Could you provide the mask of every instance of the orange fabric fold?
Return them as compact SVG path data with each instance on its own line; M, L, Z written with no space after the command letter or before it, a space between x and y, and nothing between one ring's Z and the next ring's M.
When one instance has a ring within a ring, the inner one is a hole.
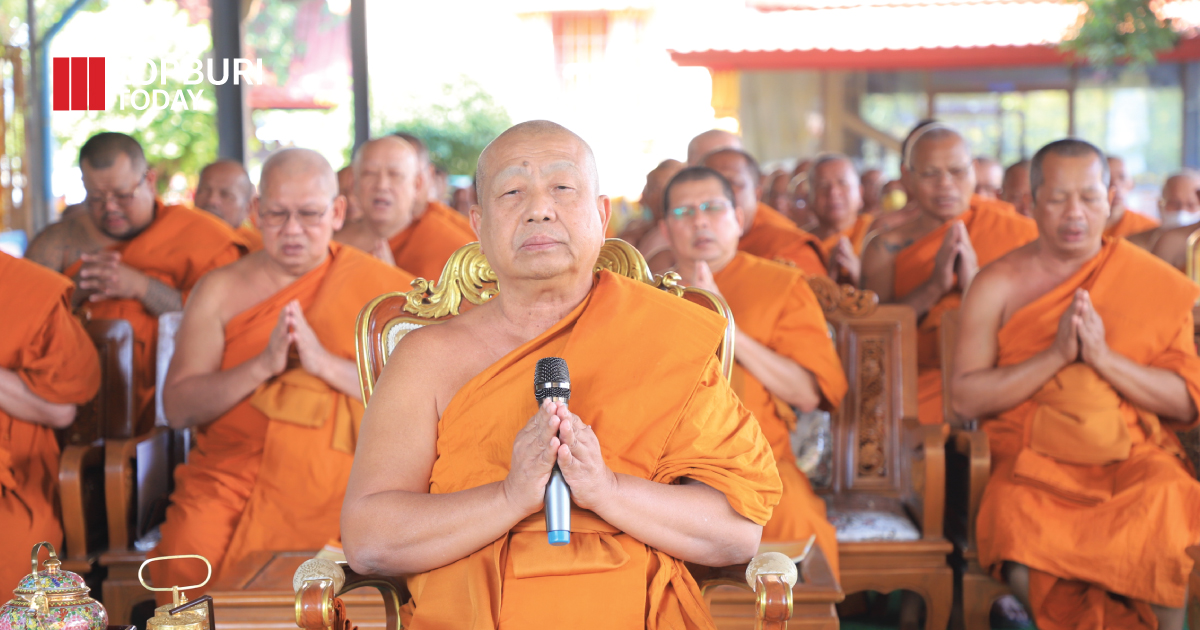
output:
M243 251L243 253L251 253L263 249L264 245L261 233L254 225L247 220L234 231L236 242Z
M0 252L0 293L6 303L0 321L0 367L15 373L33 394L53 404L82 404L92 399L100 386L100 368L97 352L82 324L71 313L70 298L75 285L66 277L28 261ZM58 490L59 448L53 429L9 415L0 402L0 533L0 584L15 584L29 572L28 551L38 542L46 540L62 550L62 531L58 515Z
M120 253L122 262L169 287L180 291L185 301L194 284L208 271L237 260L241 255L234 232L219 219L205 212L182 206L166 206L156 200L155 219L143 232L113 248ZM144 433L152 428L155 420L154 397L156 378L157 317L148 313L140 301L133 298L84 303L81 308L87 319L124 319L130 322L134 333L134 386L136 434ZM63 273L74 279L82 265L82 261L77 261Z
M1013 212L1010 205L972 197L971 208L958 217L965 225L980 267L1037 238L1037 226L1033 220ZM961 306L961 292L953 290L936 303L920 321L918 327L918 417L922 424L941 424L944 419L942 403L942 384L939 330L943 313ZM933 273L936 255L952 223L949 221L899 252L894 259L894 295L896 299L902 298L928 280Z
M339 515L364 405L304 371L293 355L288 370L268 382L216 420L197 429L195 447L188 463L175 469L176 486L155 555L198 554L207 557L215 567L214 579L224 575L254 551L317 549L339 534ZM231 369L264 351L282 307L296 299L319 340L329 352L344 359L355 360L355 323L362 306L381 294L406 288L412 276L353 248L331 243L326 261L279 292L232 318L225 327L225 347L221 369ZM200 583L204 568L196 563L154 563L151 572L156 584L175 585Z
M1152 628L1156 625L1145 604L1182 607L1192 563L1183 550L1200 539L1200 483L1194 479L1173 433L1162 429L1157 418L1120 397L1107 395L1087 374L1062 377L1080 369L1074 365L1061 372L1055 386L1062 389L1049 400L1041 394L983 424L991 445L993 471L984 494L976 529L981 563L998 576L1003 561L1019 562L1034 570L1030 591L1038 628ZM1191 307L1200 289L1165 263L1121 239L1107 239L1099 254L1065 282L1017 311L998 333L999 366L1019 364L1052 345L1060 319L1078 288L1085 288L1104 322L1110 349L1137 363L1173 371L1183 378L1194 401L1200 399L1200 363L1194 346ZM1112 432L1112 424L1125 426L1130 442L1128 457L1111 463L1075 464L1039 453L1029 448L1040 408L1056 405L1062 413L1103 415L1108 427L1095 432L1085 428L1059 434L1059 453L1080 461L1099 458L1087 441Z
M1160 223L1151 218L1134 211L1126 209L1120 220L1115 224L1106 228L1103 234L1106 237L1125 237L1150 230L1159 226Z
M464 227L461 215L441 203L429 205L423 215L406 228L389 239L396 266L419 277L435 282L439 278L445 264L453 253L462 246L478 240L468 224Z
M738 246L738 250L766 259L793 265L805 273L811 275L828 275L819 240L809 233L797 227L772 208L760 203L752 223L742 236ZM777 216L786 221L786 225L771 221L773 216Z
M757 523L766 523L780 495L780 484L768 441L722 377L715 353L723 334L724 320L711 312L643 284L602 271L589 297L564 319L474 377L455 394L438 423L437 457L431 473L430 493L452 493L500 480L508 474L513 438L537 409L529 387L537 359L561 355L570 365L573 389L570 408L592 427L601 443L605 461L614 471L668 484L687 476L723 492L734 510ZM582 620L611 627L713 628L699 589L682 562L641 543L589 513L575 509L572 520L572 542L564 548L546 544L543 513L531 515L509 533L467 557L408 579L413 598L403 611L404 628L488 628L577 627ZM670 335L646 334L669 327Z
M427 214L431 212L436 213L443 216L447 221L456 225L462 230L473 235L474 231L470 223L470 219L450 206L439 201L434 200L428 203L425 212Z
M757 213L762 216L764 224L791 229L795 229L798 227L793 221L770 205L760 201L757 206Z
M863 246L875 217L868 215L860 215L852 226L848 229L821 240L821 249L827 261L833 249L843 236L849 239L855 254L861 256Z
M803 273L793 268L738 251L730 263L713 275L718 287L732 310L738 328L773 351L794 361L815 376L822 396L822 409L833 410L840 405L848 389L848 384L822 310ZM816 532L821 547L837 572L836 532L826 518L825 504L813 491L806 477L795 464L790 435L796 421L795 413L789 405L767 390L759 380L736 361L730 383L742 403L757 419L772 449L783 483L783 495L763 533L763 542L803 541Z

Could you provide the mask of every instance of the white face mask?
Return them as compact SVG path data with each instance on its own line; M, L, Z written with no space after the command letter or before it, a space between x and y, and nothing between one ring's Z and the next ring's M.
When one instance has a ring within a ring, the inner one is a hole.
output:
M1163 223L1164 227L1172 227L1195 224L1200 222L1200 210L1195 211L1179 211L1165 214L1163 218Z

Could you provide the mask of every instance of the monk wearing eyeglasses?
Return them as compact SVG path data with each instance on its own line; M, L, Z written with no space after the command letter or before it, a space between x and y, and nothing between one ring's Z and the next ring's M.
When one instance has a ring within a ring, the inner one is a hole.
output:
M163 395L164 410L172 428L195 427L196 447L187 463L176 470L176 482L157 555L198 554L211 560L219 576L255 550L317 549L339 533L338 518L364 407L354 360L354 325L361 307L380 294L407 288L413 277L354 248L331 242L332 234L344 221L346 205L331 167L317 152L290 148L272 155L263 166L259 198L252 206L265 248L202 278L184 313ZM200 563L155 563L157 584L197 584L204 578Z
M190 290L206 272L239 259L241 255L234 232L217 217L188 207L164 205L155 195L156 172L149 169L141 146L131 136L107 131L91 137L81 149L79 162L87 195L83 212L75 212L45 229L32 241L26 257L73 279L77 286L72 302L91 319L128 319L134 330L134 379L137 433L149 430L154 424L155 359L159 314L181 310Z
M730 383L743 405L753 413L771 446L783 485L783 496L763 530L763 540L771 542L806 540L812 533L836 572L837 568L836 532L827 520L824 502L816 496L806 476L797 466L788 435L796 422L795 411L831 410L839 405L849 387L820 306L802 271L737 250L743 217L734 202L735 194L729 182L715 171L700 166L682 170L668 183L664 195L665 218L659 225L669 244L684 283L723 296L733 311L735 323L735 364Z

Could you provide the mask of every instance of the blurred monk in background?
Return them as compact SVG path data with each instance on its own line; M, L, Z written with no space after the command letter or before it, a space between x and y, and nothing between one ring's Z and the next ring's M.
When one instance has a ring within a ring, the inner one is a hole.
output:
M811 275L824 275L828 273L818 240L813 235L798 228L789 222L785 224L772 223L767 213L775 214L775 210L758 201L761 190L757 187L760 171L756 160L746 152L736 149L721 149L705 157L702 165L711 168L721 174L733 186L736 202L745 222L739 249L746 252L769 260L784 261Z
M433 164L428 147L419 137L406 132L395 132L394 135L407 141L417 151L418 165L424 176L418 180L418 185L412 213L415 220L419 220L429 213L437 215L437 221L452 223L464 231L473 235L468 218L444 203L439 195L439 181L438 168Z
M413 277L358 250L329 241L344 219L346 203L331 167L317 152L288 148L272 155L263 166L259 197L254 211L263 230L264 249L202 278L185 310L163 396L164 411L172 428L195 427L196 443L188 462L175 470L176 485L155 555L198 554L212 561L218 578L255 550L318 549L339 534L338 518L364 409L355 360L354 325L360 309L379 294L406 289ZM155 584L198 584L205 571L199 563L154 563L151 568Z
M1159 201L1159 211L1163 220L1161 225L1127 237L1130 242L1151 252L1162 252L1158 256L1183 270L1184 250L1187 236L1200 215L1200 182L1192 172L1184 171L1168 176L1163 185ZM1160 240L1169 233L1173 236L1160 248Z
M986 199L999 199L1003 183L1003 169L999 162L989 157L983 156L978 156L973 159L972 163L976 179L975 194Z
M1040 238L998 259L978 274L964 302L950 394L954 410L964 417L981 419L990 442L993 466L976 523L980 562L996 577L1006 581L1043 630L1086 628L1135 628L1182 629L1191 562L1184 549L1200 540L1200 488L1173 432L1196 427L1200 385L1200 364L1193 339L1192 305L1200 290L1176 271L1121 238L1103 237L1109 210L1108 168L1101 150L1080 140L1062 140L1043 147L1032 160L1031 183Z
M250 252L262 249L261 232L249 220L250 205L256 191L245 169L240 163L230 160L220 160L206 166L201 170L194 198L194 206L219 218L232 228L246 252Z
M415 275L432 281L438 279L448 258L463 245L475 240L474 235L463 229L457 221L448 220L442 212L426 212L419 217L414 216L414 208L428 206L422 195L424 173L414 147L401 137L391 135L365 142L356 153L353 163L355 171L354 194L364 212L364 220L346 227L335 236L338 241L362 249Z
M701 162L709 154L722 149L742 149L743 145L740 137L734 133L717 129L713 129L699 134L690 141L687 148L687 166L699 166Z
M206 272L239 259L241 255L233 229L211 214L183 206L166 206L155 197L156 174L147 165L141 146L126 134L107 132L92 136L81 149L79 161L86 195L86 212L78 212L47 228L32 241L26 257L75 280L77 288L72 300L91 319L128 319L134 330L134 382L136 434L144 433L154 425L158 316L182 309L186 295Z
M650 218L637 235L636 241L632 241L643 255L653 273L660 274L670 269L674 264L674 259L665 236L657 226L663 215L663 193L666 185L674 175L687 166L676 160L669 159L662 162L648 174L640 202L650 213Z
M81 323L72 314L71 295L75 288L70 279L31 262L0 253L0 291L5 304L0 313L0 497L0 583L15 585L29 573L28 550L43 540L62 550L62 531L59 519L58 476L60 451L54 430L67 428L75 419L77 405L91 401L100 386L100 368L96 349Z
M1181 271L1185 271L1189 237L1200 227L1196 224L1188 224L1164 230L1156 241L1152 253ZM1179 198L1173 199L1172 205L1177 208L1186 208L1190 205L1195 208L1200 209L1200 190L1193 190L1191 204L1185 204L1183 199ZM1178 189L1174 194L1185 195L1188 188L1177 184ZM1190 210L1181 210L1186 213ZM1185 185L1188 180L1184 180Z
M352 166L347 166L337 172L338 188L339 194L347 199L346 219L344 224L349 224L359 221L362 217L362 211L353 195L354 178Z
M873 221L873 217L862 213L863 203L859 179L852 161L845 155L833 153L820 156L810 166L810 207L819 222L811 233L820 240L822 249L828 263L829 275L839 282L858 286L861 274L861 254L865 239Z
M918 415L923 424L943 423L941 362L939 332L943 313L958 306L982 266L1037 237L1036 222L986 200L973 201L974 173L967 143L958 132L939 123L923 127L912 139L905 173L906 185L921 213L914 219L872 239L863 256L863 287L877 293L881 303L909 304L918 316Z
M1011 204L1020 215L1028 217L1032 216L1032 201L1030 196L1029 163L1026 159L1011 165L1005 170L1003 182L999 197L1001 201Z
M703 167L691 167L674 176L665 192L666 214L659 228L668 237L683 284L704 289L723 297L732 309L736 323L734 373L729 381L745 407L754 415L770 443L783 485L783 496L763 530L764 542L805 540L815 533L826 558L837 558L836 531L827 520L824 502L815 495L809 482L796 463L789 436L796 423L796 412L810 412L819 408L830 411L839 406L849 387L820 306L802 272L737 250L742 221L730 183L713 170ZM837 561L831 563L836 575Z
M1126 237L1153 229L1159 226L1158 222L1137 212L1129 211L1126 206L1128 195L1133 189L1132 178L1128 175L1123 159L1116 157L1107 157L1110 175L1109 189L1110 205L1111 209L1104 232L1104 236L1117 237Z
M909 184L906 174L911 142L925 127L939 123L932 119L926 119L917 123L910 131L901 144L901 176L900 183L904 187L906 195L906 203L903 207L878 217L872 226L873 232L882 233L913 219L920 214L920 209L915 200L915 192L908 188Z
M343 510L343 541L350 566L363 574L406 575L412 598L401 613L405 628L577 627L581 626L682 628L712 627L708 609L683 562L715 566L748 561L756 551L763 528L780 496L780 483L769 445L751 414L739 402L722 375L716 354L726 322L713 312L609 271L593 273L610 215L609 199L600 194L595 161L589 146L565 128L546 121L530 121L504 131L480 156L477 173L480 201L470 216L502 290L492 300L438 325L421 328L404 335L380 377L366 415ZM544 489L556 462L572 491L571 545L548 546L543 509ZM573 392L569 404L535 402L530 383L538 360L553 356L566 359Z
M864 171L860 178L860 186L863 203L863 208L861 213L874 218L882 212L883 189L885 182L882 172L878 169L872 168Z

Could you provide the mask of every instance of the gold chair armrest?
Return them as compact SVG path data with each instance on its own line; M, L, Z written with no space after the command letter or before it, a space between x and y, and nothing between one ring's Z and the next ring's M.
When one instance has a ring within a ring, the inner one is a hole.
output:
M129 535L129 515L134 503L134 470L131 464L136 455L138 445L148 441L159 439L171 430L164 427L157 427L142 435L125 439L109 439L105 445L105 494L109 535L109 550L129 549L132 542Z
M386 617L385 630L399 630L399 610L411 597L403 577L389 577L356 574L346 563L314 558L300 565L292 579L296 595L295 604L295 618L297 626L306 630L325 630L332 627L336 630L341 630L345 623L344 611L339 604L338 597L352 590L362 587L372 587L378 590L383 597Z
M67 552L63 565L73 572L86 572L91 566L98 550L88 550L88 526L83 494L83 473L86 468L97 465L102 461L103 441L99 440L90 444L65 446L61 454L58 477L59 483L62 523Z

